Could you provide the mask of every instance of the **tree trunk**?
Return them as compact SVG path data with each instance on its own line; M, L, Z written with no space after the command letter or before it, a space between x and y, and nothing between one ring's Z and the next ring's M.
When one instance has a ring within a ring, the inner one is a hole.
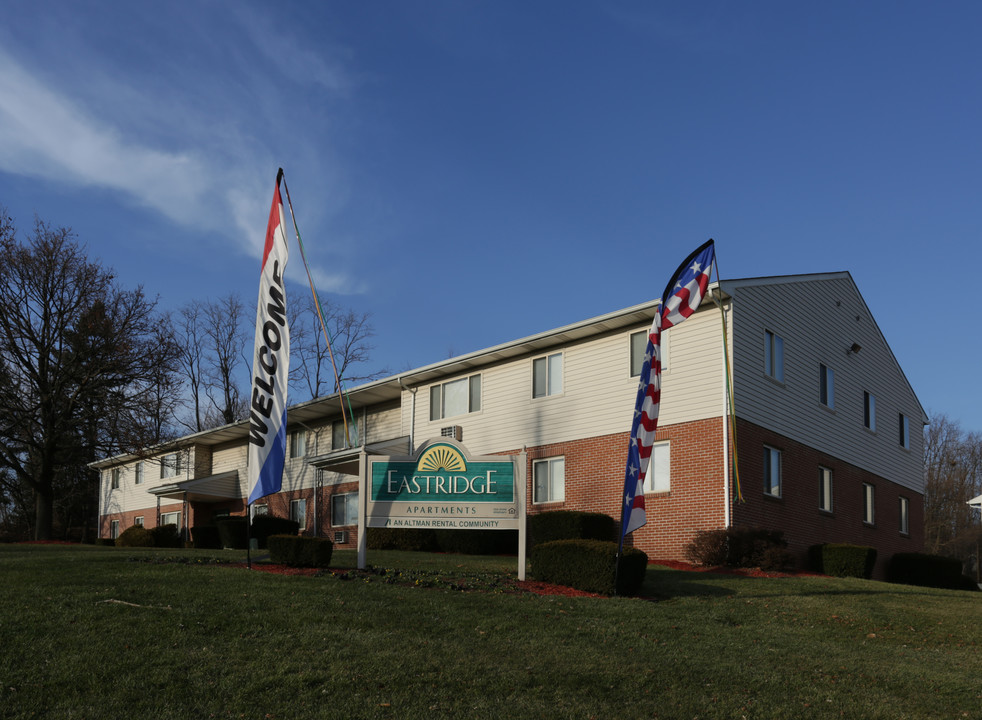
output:
M36 490L34 494L35 506L35 517L34 540L48 540L52 539L53 526L53 498L51 494L43 494Z

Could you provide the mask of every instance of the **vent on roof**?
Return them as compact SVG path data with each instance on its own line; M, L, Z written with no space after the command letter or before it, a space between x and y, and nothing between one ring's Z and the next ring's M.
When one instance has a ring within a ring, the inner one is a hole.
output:
M451 438L459 442L462 441L462 426L448 426L441 429L441 436Z

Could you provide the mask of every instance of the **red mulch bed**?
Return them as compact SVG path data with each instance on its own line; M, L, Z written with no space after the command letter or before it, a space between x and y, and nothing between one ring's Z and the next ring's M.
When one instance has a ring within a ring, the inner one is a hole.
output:
M821 576L821 574L807 571L786 572L766 571L759 568L735 568L719 566L715 567L707 567L674 560L660 560L649 560L649 564L667 567L671 569L695 572L709 572L720 574L738 575L747 577L770 578L779 578L805 576Z

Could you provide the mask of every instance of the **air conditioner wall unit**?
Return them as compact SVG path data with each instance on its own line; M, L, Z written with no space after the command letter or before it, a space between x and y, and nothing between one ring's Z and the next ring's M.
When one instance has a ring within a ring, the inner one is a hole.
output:
M462 427L458 425L453 426L449 426L441 428L441 436L451 438L458 442L462 442Z
M343 544L347 542L347 531L343 530L337 530L333 532L333 542L336 544Z

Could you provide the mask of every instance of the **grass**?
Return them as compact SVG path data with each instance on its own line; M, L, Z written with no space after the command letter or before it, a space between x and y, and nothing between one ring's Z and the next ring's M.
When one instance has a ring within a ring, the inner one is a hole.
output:
M510 592L504 579L515 576L515 559L371 552L368 561L387 570L386 575L327 574L317 577L271 575L200 560L240 561L243 553L20 545L0 547L0 717L5 718L658 718L978 718L982 709L982 594L899 586L870 581L813 577L764 579L650 568L642 592L655 600L572 598ZM337 551L337 565L353 567L354 555Z

